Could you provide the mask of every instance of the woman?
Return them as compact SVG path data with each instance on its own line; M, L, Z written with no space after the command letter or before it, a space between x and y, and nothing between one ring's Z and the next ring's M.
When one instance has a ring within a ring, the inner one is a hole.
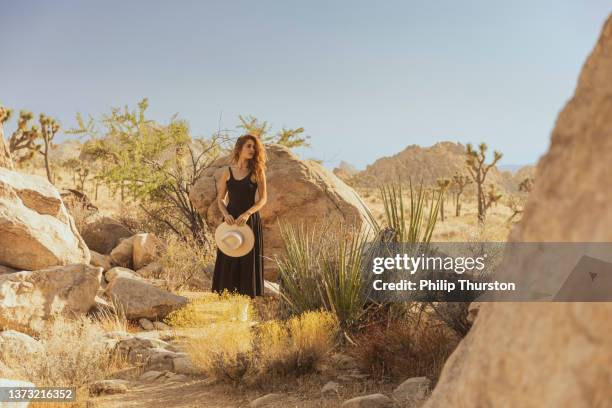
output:
M217 254L211 290L221 293L224 289L253 297L263 295L263 239L261 221L259 210L266 204L267 198L265 171L266 154L263 145L258 137L248 134L238 137L235 145L230 166L225 167L217 182L217 203L226 223L241 225L248 224L253 231L255 240L253 249L247 254L241 257L230 257L217 249ZM225 200L226 194L228 198L227 207ZM254 201L257 193L258 200Z

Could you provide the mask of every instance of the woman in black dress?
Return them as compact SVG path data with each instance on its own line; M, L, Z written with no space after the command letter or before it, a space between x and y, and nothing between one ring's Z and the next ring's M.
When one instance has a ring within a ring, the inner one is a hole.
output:
M233 152L231 164L224 168L217 181L217 203L226 223L241 225L248 224L253 231L255 240L253 250L241 257L231 257L217 249L217 254L211 290L220 293L226 289L230 292L236 292L253 297L263 295L263 234L260 215L258 211L266 204L267 198L265 171L266 154L263 145L258 137L249 134L238 137ZM257 193L258 200L254 201ZM227 206L225 199L228 195Z

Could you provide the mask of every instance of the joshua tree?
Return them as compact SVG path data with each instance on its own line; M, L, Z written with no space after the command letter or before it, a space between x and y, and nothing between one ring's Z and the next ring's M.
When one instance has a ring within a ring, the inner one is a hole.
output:
M487 147L486 143L481 143L478 147L478 151L474 150L472 144L468 142L467 147L467 155L466 162L468 171L477 188L478 212L478 219L480 223L484 222L487 208L496 200L490 201L487 207L487 195L483 189L488 172L502 157L502 153L495 151L493 161L489 164L485 164ZM495 198L494 194L491 198Z
M534 178L530 177L526 177L519 185L519 191L527 193L529 193L532 191L534 184Z
M464 189L468 184L472 183L472 180L467 176L458 173L453 176L453 183L455 190L455 210L456 208L455 214L458 218L460 216L460 212L461 206L460 197L463 193Z
M33 119L33 115L31 111L21 110L19 116L16 129L11 136L9 140L9 149L16 163L20 164L29 161L40 148L40 146L35 143L40 136L40 129L35 125L29 126L29 121ZM20 151L24 151L21 153L17 153Z
M3 124L10 119L12 112L11 110L1 105L0 106L0 149L2 149L2 152L0 152L0 159L7 167L12 168L12 160L10 152L5 142L4 137Z
M440 193L441 197L440 206L440 209L441 221L444 221L444 195L451 183L451 180L446 178L439 178L441 179L437 179L438 190L436 191Z
M78 177L79 181L79 185L78 187L80 191L84 192L85 190L85 182L87 178L90 173L90 169L86 162L80 161L80 163L76 169L76 173Z
M490 184L486 195L484 204L485 208L485 212L487 211L490 206L495 204L501 199L502 195L502 194L498 193L496 186L494 184Z
M509 198L507 203L509 207L514 213L508 218L508 222L511 222L515 217L523 212L527 194L531 192L533 188L534 182L534 178L530 177L526 177L518 186L519 192L520 192L518 196L512 196Z
M507 203L508 207L513 211L512 215L508 218L507 222L511 222L517 215L522 213L523 211L523 203L521 199L517 197L513 196L512 196L508 199Z
M44 115L42 112L39 116L39 121L41 129L41 136L43 140L44 146L44 150L39 152L43 155L44 159L45 167L47 175L49 182L53 183L53 179L51 173L51 168L49 158L49 153L50 149L53 145L53 140L60 128L59 124L54 118Z

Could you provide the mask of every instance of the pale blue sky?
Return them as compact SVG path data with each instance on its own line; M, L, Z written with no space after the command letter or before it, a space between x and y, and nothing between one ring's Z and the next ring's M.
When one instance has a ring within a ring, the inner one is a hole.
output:
M556 116L573 92L581 66L594 45L602 25L612 9L609 0L477 1L216 1L55 1L2 1L0 20L0 102L18 110L23 108L57 117L65 129L75 126L75 112L97 115L108 112L110 107L136 103L145 95L150 101L150 117L164 122L175 112L190 123L193 134L207 136L217 129L220 113L223 127L235 128L238 114L253 115L272 123L274 128L304 126L313 147L298 151L303 158L322 158L330 168L343 159L361 168L380 157L396 153L412 143L427 146L442 140L478 143L482 140L505 154L502 164L533 163L546 151Z

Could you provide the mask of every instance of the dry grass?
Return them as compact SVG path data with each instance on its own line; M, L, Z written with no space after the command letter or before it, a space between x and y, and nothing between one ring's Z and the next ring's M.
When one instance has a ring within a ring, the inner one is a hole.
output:
M30 382L39 387L61 386L68 387L75 387L77 391L77 401L71 403L31 405L49 407L55 406L70 407L85 406L88 396L87 388L89 383L107 378L108 375L127 366L126 362L112 352L103 341L104 328L96 322L85 316L74 319L59 316L46 324L38 339L42 347L42 352L29 353L24 350L15 350L2 356L2 360L10 367L14 374L13 378Z
M338 324L334 315L328 312L309 312L286 321L268 320L254 327L250 320L255 314L251 299L245 296L226 294L222 295L209 294L191 300L190 304L181 310L173 313L166 321L175 328L192 328L191 334L187 340L186 349L192 359L207 375L220 381L252 386L270 382L274 379L286 376L299 376L311 372L333 346L338 328ZM244 319L246 309L248 319Z
M232 294L226 292L221 295L209 292L204 293L200 292L181 292L180 294L189 298L189 303L184 307L170 313L163 321L176 329L187 328L207 328L210 324L222 322L247 322L252 319L254 312L251 302L251 298L247 296Z
M158 261L162 267L157 275L150 278L163 279L167 289L173 292L186 289L209 289L211 285L211 277L207 271L207 266L211 265L214 261L214 254L211 248L202 248L199 243L189 236L181 240L175 234L167 233L160 238L164 244L159 257Z

